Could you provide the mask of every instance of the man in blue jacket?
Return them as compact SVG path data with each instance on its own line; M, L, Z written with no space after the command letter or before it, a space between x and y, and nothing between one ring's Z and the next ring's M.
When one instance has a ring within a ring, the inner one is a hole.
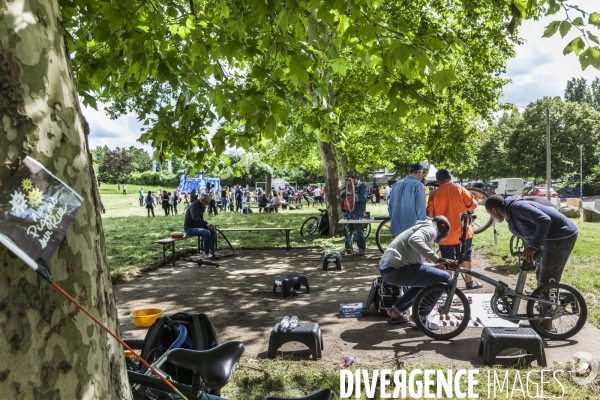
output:
M488 212L493 219L499 223L506 220L511 233L522 238L527 247L523 253L524 260L531 262L535 253L539 250L543 250L544 254L537 264L536 273L536 278L539 286L552 281L560 282L562 273L576 242L578 234L577 227L567 218L554 208L526 199L510 196L505 199L499 195L493 195L488 198L485 205Z
M215 226L204 220L204 213L210 201L210 196L204 193L199 196L197 201L192 202L190 206L186 209L186 213L184 219L184 231L187 236L201 236L203 240L203 258L211 258L217 260L220 258L218 255L214 254L214 244L216 240L217 232Z
M425 176L425 169L421 163L413 164L409 167L409 174L403 179L395 183L390 194L388 205L388 212L391 217L390 234L396 236L415 225L417 221L427 219L424 187L422 181Z
M348 185L340 192L343 201L344 219L363 219L365 214L368 195L368 190L365 184L359 180L358 174L354 171L348 171L346 175L346 180L351 180L354 186L354 196L351 192L352 185L348 181ZM351 244L353 230L357 230L357 243L359 250L358 255L362 256L365 254L366 242L364 231L364 224L350 224L344 226L345 246L346 254L351 254Z

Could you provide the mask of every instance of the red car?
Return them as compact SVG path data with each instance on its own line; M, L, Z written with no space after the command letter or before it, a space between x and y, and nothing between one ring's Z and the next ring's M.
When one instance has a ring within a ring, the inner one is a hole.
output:
M527 196L546 197L547 197L547 187L534 187L527 195ZM551 197L558 197L558 193L553 189L551 189Z

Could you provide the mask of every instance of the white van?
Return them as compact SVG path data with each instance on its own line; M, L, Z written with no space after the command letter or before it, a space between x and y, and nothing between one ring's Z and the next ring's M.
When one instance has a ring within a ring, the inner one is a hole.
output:
M497 194L509 196L523 196L523 179L519 178L503 178L497 180L499 186L495 189L495 193Z

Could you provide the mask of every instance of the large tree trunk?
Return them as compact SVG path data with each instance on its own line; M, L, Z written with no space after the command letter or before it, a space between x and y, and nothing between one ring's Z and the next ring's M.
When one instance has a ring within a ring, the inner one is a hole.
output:
M49 264L56 282L120 336L120 331L106 256L99 206L99 199L76 89L68 57L58 4L55 0L0 0L0 191L4 188L22 159L29 155L40 162L83 197L84 202L58 250ZM130 397L122 348L103 331L4 247L0 245L0 398L9 399L121 399Z
M324 171L326 206L329 217L330 234L332 235L342 231L338 223L342 216L339 175L339 169L336 154L336 148L333 142L326 143L318 140L319 146L321 153Z

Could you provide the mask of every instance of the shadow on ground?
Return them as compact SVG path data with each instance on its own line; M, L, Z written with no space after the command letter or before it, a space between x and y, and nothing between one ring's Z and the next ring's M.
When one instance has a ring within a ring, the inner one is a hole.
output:
M323 361L336 363L342 356L353 356L359 365L460 364L482 365L482 358L478 354L481 328L468 328L458 337L450 341L434 341L406 325L390 325L371 308L362 318L342 318L339 309L340 303L365 302L372 282L378 275L378 264L380 253L376 250L367 250L367 256L353 259L343 258L341 271L322 271L323 249L294 249L288 252L284 250L244 250L236 252L236 257L222 258L220 267L203 266L180 260L175 267L162 267L154 271L141 274L130 281L117 284L114 289L124 339L143 339L147 330L134 326L129 315L132 310L148 307L160 307L167 315L183 311L207 313L214 323L221 342L232 340L242 341L246 346L245 356L266 358L271 328L285 315L299 317L300 321L320 323L324 342ZM548 364L569 362L575 352L596 348L600 331L588 323L585 328L570 341L544 342ZM272 289L275 275L301 273L307 275L310 286L310 294L301 289L283 300L279 293L273 296ZM513 285L514 277L502 275L483 258L474 257L474 269ZM281 347L277 354L298 359L311 359L310 353L303 344L289 343ZM507 350L496 361L504 366L535 362L531 356L521 356L519 350ZM483 288L476 291L482 293L494 292L489 285L485 284Z

